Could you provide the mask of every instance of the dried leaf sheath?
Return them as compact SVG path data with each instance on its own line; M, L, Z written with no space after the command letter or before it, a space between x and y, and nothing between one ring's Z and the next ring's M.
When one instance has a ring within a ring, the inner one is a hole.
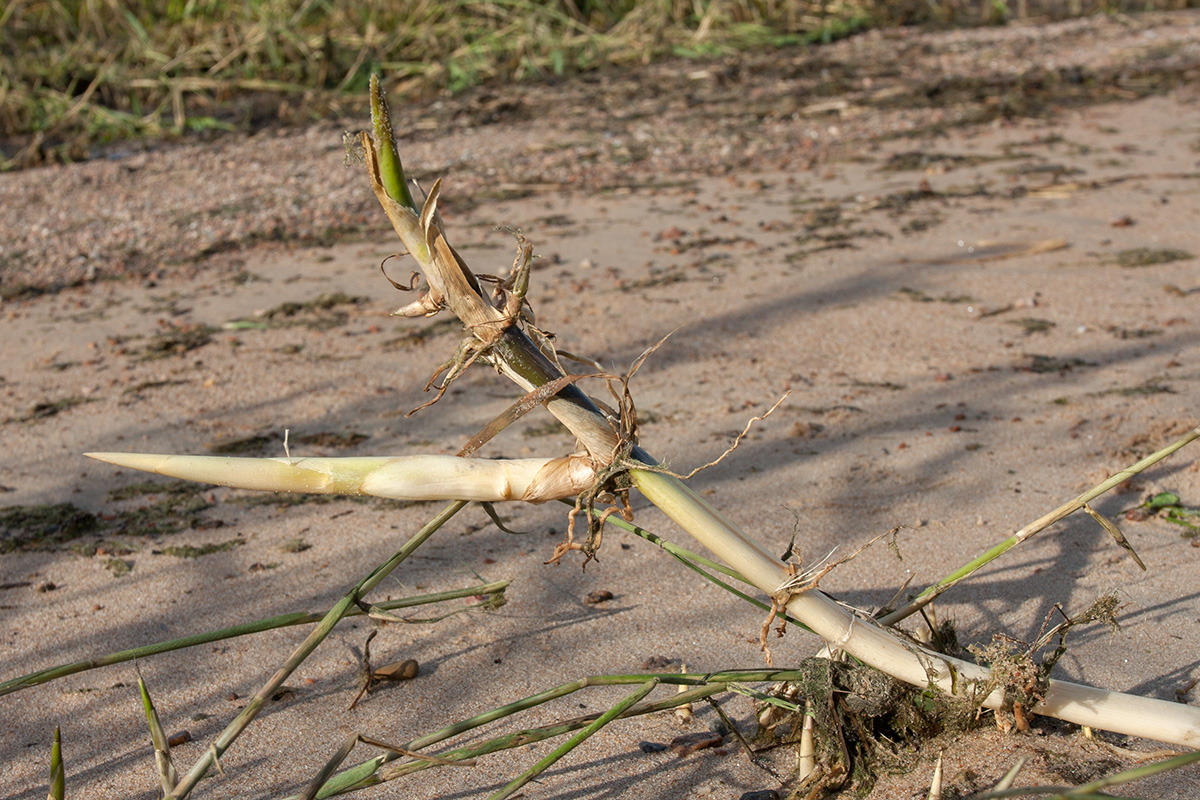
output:
M274 458L270 459L119 453L87 453L89 457L115 465L183 479L238 488L282 492L363 495L400 500L461 500L491 502L514 500L536 503L575 496L589 487L596 478L586 458L578 456L501 460L468 459L441 455L420 455L400 457L326 458Z

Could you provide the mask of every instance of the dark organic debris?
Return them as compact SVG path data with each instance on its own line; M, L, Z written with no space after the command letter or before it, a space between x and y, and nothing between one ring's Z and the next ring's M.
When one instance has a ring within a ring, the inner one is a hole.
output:
M265 434L260 434L227 441L214 443L209 446L210 453L220 455L260 455L277 446L275 442L279 442L283 439L277 431Z
M162 331L151 338L147 344L132 355L136 361L151 361L184 354L208 344L212 339L211 334L217 329L204 325L166 323Z
M669 745L670 749L676 756L681 758L692 754L700 750L718 746L723 742L723 738L720 734L710 731L685 734L674 738Z
M1116 262L1120 267L1132 268L1163 264L1181 260L1186 260L1194 258L1193 254L1187 251L1175 249L1143 248L1124 249L1116 254Z
M191 559L198 558L215 553L227 551L246 543L244 539L233 539L218 543L212 543L200 546L184 545L169 546L162 549L161 554L180 558Z
M26 414L16 417L6 418L5 423L22 422L27 422L49 418L62 412L83 404L94 402L94 399L80 396L71 396L54 401L46 401L33 405Z
M94 531L100 526L96 516L70 503L47 505L11 506L0 509L0 552L8 552L18 549L49 549Z
M1039 318L1028 317L1012 320L1008 320L1006 324L1017 326L1021 328L1024 335L1029 336L1035 333L1048 333L1057 325L1054 322Z
M1094 362L1090 362L1080 358L1072 357L1056 357L1034 354L1029 354L1025 357L1028 359L1027 363L1018 367L1018 369L1039 374L1065 372L1076 368L1097 366Z
M294 441L300 444L321 447L343 449L351 448L367 440L369 435L351 431L343 433L321 432L294 437Z

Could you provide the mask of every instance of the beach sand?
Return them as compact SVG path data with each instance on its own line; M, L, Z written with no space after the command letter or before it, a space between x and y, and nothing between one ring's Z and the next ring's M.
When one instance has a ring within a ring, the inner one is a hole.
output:
M1200 103L1187 83L1164 93L932 129L887 137L845 107L769 119L735 144L773 154L758 169L674 171L666 158L624 174L612 153L639 144L587 128L604 150L561 155L527 118L455 131L441 144L416 135L403 154L418 175L445 170L443 215L454 246L478 273L504 273L516 252L505 226L520 228L541 256L530 295L541 328L557 333L556 345L622 373L645 348L670 335L632 380L644 448L681 473L718 456L747 422L790 389L790 399L723 460L691 481L716 508L779 554L795 539L807 564L899 526L898 553L879 543L823 578L821 589L863 610L928 584L1200 422L1200 211ZM186 144L118 159L0 177L9 199L25 198L35 223L6 239L70 237L82 261L47 254L20 278L32 291L2 304L0 506L74 505L82 534L9 525L0 562L0 678L291 611L324 611L439 510L440 504L303 501L169 481L121 500L113 494L148 477L84 459L86 450L208 454L239 445L253 455L297 455L452 453L520 394L485 365L472 368L437 404L408 418L433 370L453 353L461 332L444 319L396 319L388 313L412 299L389 287L378 267L397 247L359 169L343 169L337 132L326 124L308 133ZM505 607L429 623L343 622L228 752L195 797L276 797L298 793L351 733L399 745L452 722L586 675L762 668L760 611L702 580L637 536L610 528L597 562L543 565L566 529L566 507L554 504L499 509L516 536L500 532L476 506L454 518L371 595L378 600L511 579ZM1128 513L1160 491L1200 506L1200 452L1194 444L1092 504L1120 526L1149 569L1143 573L1094 521L1078 513L1017 548L935 603L962 643L1031 642L1058 605L1070 615L1115 591L1120 627L1093 624L1073 631L1055 677L1172 701L1197 703L1200 549L1185 527ZM69 798L152 798L159 784L135 683L144 677L168 732L191 733L174 755L184 771L309 632L301 625L88 671L0 698L0 796L44 797L52 732L61 726ZM721 724L714 709L700 704L686 728L668 713L612 724L523 789L529 798L728 798L781 785L727 736L722 746L683 757L639 747ZM870 798L923 798L939 751L949 786L963 796L988 787L1024 755L1021 783L1077 784L1134 764L1063 724L1038 719L1032 734L1000 733L987 715L980 731L935 739L906 773L881 776ZM365 793L364 797L469 798L495 790L551 750L547 742L480 759L476 768L430 770ZM105 213L147 227L234 224L237 204L259 208L204 259L174 260L156 236L120 266L106 243ZM554 456L571 452L573 438L535 411L486 446L480 457ZM603 710L632 689L608 686L570 695L496 728L514 730ZM318 225L354 229L317 246L318 231L262 244L260 207L296 209L278 223L291 233L324 185L331 190ZM368 634L373 665L417 659L419 678L376 688L349 711ZM1199 772L1193 767L1121 789L1140 798L1193 798ZM170 205L159 188L184 161L214 213ZM819 640L793 629L771 644L775 665L786 669L820 649ZM636 523L688 548L691 539L635 494ZM721 707L747 736L755 730L750 700L725 694ZM528 160L543 157L599 165L574 182ZM223 192L194 164L203 156L245 182ZM1194 49L1200 17L1177 14L1172 32ZM47 198L74 197L56 216L31 200L38 174ZM794 768L794 751L778 747L762 757L782 777ZM488 181L487 168L514 170L521 153L522 184ZM272 152L271 141L306 149L305 161ZM410 264L396 257L386 273L404 283ZM1125 748L1156 750L1157 743L1108 737ZM179 547L225 546L191 559ZM291 205L269 195L276 184L294 193ZM1093 21L1106 36L1143 40ZM360 744L348 765L378 752Z

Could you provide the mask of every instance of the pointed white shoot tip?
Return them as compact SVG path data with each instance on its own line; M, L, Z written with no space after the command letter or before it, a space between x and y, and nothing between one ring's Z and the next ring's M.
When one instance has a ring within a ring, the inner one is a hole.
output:
M300 493L361 493L361 484L368 472L383 465L392 459L296 459L289 457L274 459L127 453L86 453L90 457L120 467L205 483L248 489ZM343 462L335 468L329 462Z
M116 466L199 482L236 488L279 492L363 495L402 500L459 500L493 502L512 500L539 502L572 496L587 488L595 477L590 469L581 469L576 458L542 459L480 460L438 455L421 455L398 457L312 458L240 458L234 457L92 452L84 455Z
M805 781L812 775L816 768L816 756L814 736L814 721L812 704L811 700L806 700L804 714L799 752L798 771L800 780Z
M943 754L939 752L936 762L927 800L942 800L943 766Z

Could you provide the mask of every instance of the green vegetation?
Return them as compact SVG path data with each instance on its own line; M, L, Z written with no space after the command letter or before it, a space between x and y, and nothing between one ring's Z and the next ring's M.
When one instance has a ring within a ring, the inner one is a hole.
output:
M172 136L295 122L359 110L371 72L388 74L391 90L410 98L497 81L537 80L659 57L704 57L744 49L826 42L872 27L920 24L947 25L1001 24L1021 13L1046 18L1179 7L1175 0L1085 0L1033 0L1020 4L950 0L898 4L874 0L850 0L832 4L803 0L716 0L636 2L629 0L504 0L431 3L420 0L307 3L296 0L266 0L243 4L218 0L110 3L51 0L38 3L8 3L0 14L0 165L9 168L90 157L95 147L119 139Z
M218 543L212 543L200 546L182 545L165 547L161 550L162 554L179 558L192 559L216 553L230 550L246 543L241 539L233 539Z
M356 306L368 300L368 298L349 295L343 292L336 291L323 293L312 300L303 302L290 301L282 303L257 315L252 319L244 319L231 321L222 326L229 330L260 329L303 326L313 330L328 330L346 324L350 316L343 306Z
M49 505L13 506L0 509L0 553L19 549L49 549L77 538L98 528L99 522L96 516L70 503L60 503Z
M1162 492L1155 495L1145 502L1143 507L1160 518L1188 529L1183 535L1187 538L1195 537L1200 528L1200 508L1190 507L1183 504L1178 494L1171 492Z
M1195 257L1190 252L1174 249L1134 248L1118 252L1116 256L1116 262L1120 267L1132 268L1169 263L1181 260L1187 260Z

